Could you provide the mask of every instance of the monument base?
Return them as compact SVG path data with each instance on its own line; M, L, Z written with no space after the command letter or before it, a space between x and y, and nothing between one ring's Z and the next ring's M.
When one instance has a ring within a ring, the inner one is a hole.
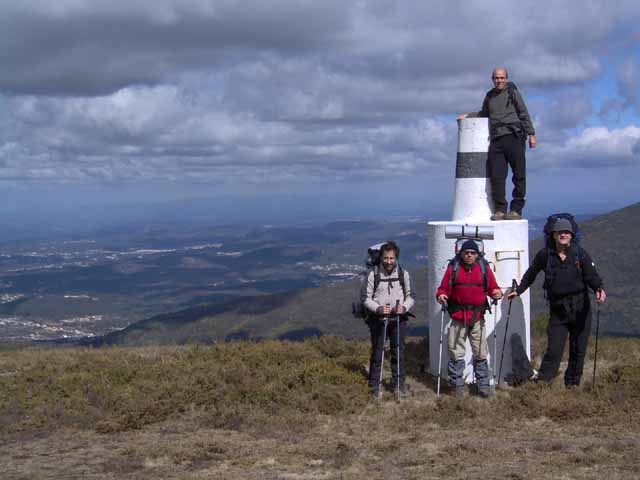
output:
M494 240L483 240L486 259L490 264L499 285L506 297L498 302L497 309L492 313L485 313L485 322L489 352L489 366L492 371L491 380L498 377L502 358L502 366L501 375L502 379L508 376L519 362L531 359L530 332L530 300L528 291L512 302L507 331L507 317L509 305L506 296L514 279L519 282L529 265L528 232L528 220L479 222L472 225L494 227ZM439 363L439 352L441 313L441 305L435 300L435 293L443 277L448 264L455 254L454 249L455 239L445 239L445 226L468 224L471 222L451 221L428 222L427 231L428 242L427 251L429 266L427 273L428 322L429 330L429 370L435 377L440 362L442 378L447 378L448 347L447 324L451 320L445 312L442 358ZM467 344L465 379L466 383L472 383L474 378L470 343Z

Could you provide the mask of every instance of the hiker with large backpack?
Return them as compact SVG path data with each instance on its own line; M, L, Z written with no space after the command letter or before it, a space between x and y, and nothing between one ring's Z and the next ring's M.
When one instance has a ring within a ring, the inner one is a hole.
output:
M491 77L495 87L487 93L484 100L480 111L458 115L458 120L470 117L489 117L490 139L487 166L491 184L494 210L491 220L516 220L521 218L523 208L525 204L526 184L526 162L525 153L527 136L530 148L536 148L537 142L534 127L522 96L513 82L508 81L508 73L506 68L495 68ZM511 206L508 213L505 189L505 184L509 167L511 167L514 187L512 194Z
M468 337L472 348L475 375L479 395L486 399L491 394L489 368L487 359L488 351L484 314L489 307L487 296L499 301L503 294L488 263L481 255L477 242L469 239L463 242L459 251L449 264L436 294L437 301L446 306L452 321L448 331L449 362L448 366L449 382L456 397L461 398L465 395L464 378L466 343Z
M547 348L540 367L537 381L552 382L558 372L568 335L569 338L569 361L564 377L565 386L569 388L580 385L591 326L591 309L588 288L594 290L598 304L604 303L606 296L602 281L589 255L579 244L580 234L579 228L573 216L569 214L557 214L549 217L544 228L545 238L545 245L536 255L531 265L525 273L517 289L509 294L509 300L522 294L534 281L539 272L544 271L545 275L544 288L549 305L549 322L547 330Z
M365 319L371 333L371 352L369 374L369 387L374 398L380 398L381 392L382 365L386 338L390 338L391 348L391 359L392 387L400 395L406 395L404 354L405 348L405 342L409 313L414 304L409 273L398 264L400 249L394 241L388 241L379 248L379 259L372 267L367 276L363 302L366 313Z

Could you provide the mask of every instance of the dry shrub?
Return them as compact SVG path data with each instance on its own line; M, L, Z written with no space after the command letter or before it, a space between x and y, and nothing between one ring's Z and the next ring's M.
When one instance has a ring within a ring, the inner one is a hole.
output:
M18 366L16 375L0 378L0 416L14 421L3 426L5 430L49 428L62 425L91 426L102 432L134 429L195 409L203 410L216 426L234 428L254 422L268 422L270 417L285 418L299 414L333 414L352 411L364 405L367 399L364 377L353 367L362 363L362 355L367 351L358 344L335 338L325 338L302 343L277 342L249 343L238 342L205 347L153 349L153 356L144 349L91 349L32 350Z
M66 426L95 429L99 432L130 430L185 414L195 414L205 427L232 429L305 431L324 416L344 416L364 412L381 418L381 425L393 432L401 428L431 428L454 429L467 425L486 428L524 419L548 418L558 423L600 424L637 421L640 414L640 357L635 340L602 339L602 366L595 389L587 377L585 389L565 390L560 379L551 386L529 384L507 391L499 391L495 398L485 401L471 397L459 402L447 396L438 401L431 399L405 403L398 409L370 406L363 366L368 360L368 344L329 336L300 343L275 341L255 343L237 342L212 346L121 349L24 349L0 354L0 367L13 374L0 376L0 432L49 430ZM423 344L413 342L408 345L408 373L412 379L431 384L432 380L418 371L425 352Z

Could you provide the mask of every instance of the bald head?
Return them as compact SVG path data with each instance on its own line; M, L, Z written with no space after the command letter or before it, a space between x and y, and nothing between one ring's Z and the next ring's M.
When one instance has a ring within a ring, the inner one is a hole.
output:
M495 88L499 90L503 90L507 86L508 78L508 73L506 68L500 67L493 70L492 78Z
M494 78L497 76L503 76L507 78L508 78L508 72L506 68L502 67L498 67L494 69L492 73L492 78Z

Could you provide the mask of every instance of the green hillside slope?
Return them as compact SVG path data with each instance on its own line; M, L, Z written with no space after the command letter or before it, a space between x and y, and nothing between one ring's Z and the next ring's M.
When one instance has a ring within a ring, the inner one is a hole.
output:
M126 345L205 343L234 339L259 338L281 338L298 339L310 336L331 334L354 338L366 338L369 332L363 322L351 316L351 304L358 282L347 282L322 287L277 294L246 298L230 304L202 306L152 318L135 324L123 330L106 336L99 343ZM583 245L592 256L604 280L609 298L601 313L601 332L609 334L639 336L640 329L640 279L633 274L640 266L640 260L634 253L640 246L640 203L588 220L581 226L584 232ZM417 303L415 310L417 317L413 322L414 334L424 334L427 300L433 293L426 291L426 268L412 272ZM546 311L541 273L531 289L532 301L532 320ZM532 257L542 245L542 239L535 239L529 247Z
M230 304L198 307L171 314L158 316L135 324L105 337L100 341L107 344L134 345L205 343L234 339L263 338L300 339L311 336L332 334L352 338L368 338L368 330L363 320L352 318L351 309L353 295L359 284L356 280L317 288L300 290L279 294L247 298ZM419 293L415 310L418 319L412 322L414 327L424 329L426 306L425 296ZM424 292L426 288L426 269L413 273L415 292Z

